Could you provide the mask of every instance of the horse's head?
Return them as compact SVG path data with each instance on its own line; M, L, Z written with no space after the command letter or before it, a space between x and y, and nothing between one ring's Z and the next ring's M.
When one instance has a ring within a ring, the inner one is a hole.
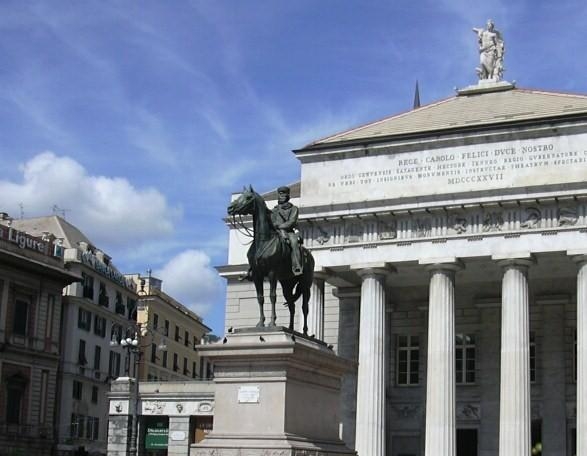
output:
M243 191L237 199L232 202L227 208L228 214L232 216L237 215L252 215L254 211L255 202L256 194L252 187L249 184L249 188L244 187Z

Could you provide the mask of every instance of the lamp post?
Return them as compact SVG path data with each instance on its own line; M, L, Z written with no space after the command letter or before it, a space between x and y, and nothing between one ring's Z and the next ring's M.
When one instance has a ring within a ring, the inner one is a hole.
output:
M130 378L130 355L133 354L134 358L134 382L133 389L134 405L132 409L132 414L131 437L129 452L130 456L137 456L138 419L139 412L138 408L139 404L139 377L138 373L141 354L140 337L141 334L139 326L133 324L126 328L124 334L126 337L121 336L120 340L113 338L110 342L110 346L120 346L127 351L129 361L127 374ZM116 325L122 330L124 328L120 325Z
M130 456L137 456L138 452L138 444L137 446L138 434L139 400L139 370L140 360L143 353L142 349L147 348L149 345L141 345L141 338L146 336L149 331L147 316L144 321L138 318L139 306L145 305L145 302L151 300L147 297L148 293L145 290L145 279L140 279L140 289L138 290L139 300L137 308L137 317L135 322L129 322L128 327L115 322L113 326L119 331L114 331L113 336L110 342L111 347L120 346L127 351L128 355L127 375L130 379L130 365L131 353L134 357L134 382L133 389L134 405L132 409L132 421L129 452ZM164 339L158 346L158 350L167 351L167 346ZM151 277L151 271L149 268L148 273L149 280Z

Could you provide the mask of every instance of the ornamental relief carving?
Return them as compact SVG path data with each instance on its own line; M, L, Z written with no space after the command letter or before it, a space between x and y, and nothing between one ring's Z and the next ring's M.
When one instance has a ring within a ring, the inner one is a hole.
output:
M389 240L397 238L397 225L395 221L391 221L387 222L380 221L377 226L378 232L378 238L381 240Z
M338 249L347 244L364 243L368 244L384 241L391 241L402 243L431 238L443 238L455 236L464 236L468 237L501 234L508 235L537 230L547 230L547 234L561 228L585 227L587 220L587 204L581 201L574 205L567 202L554 204L541 204L538 200L537 204L520 205L512 204L489 208L477 206L455 211L444 210L436 208L430 215L420 212L414 215L408 211L400 214L373 214L370 218L330 219L326 221L310 221L311 229L307 230L309 235L304 239L307 245L316 247L325 246Z
M527 207L524 212L525 219L520 225L522 228L531 229L540 227L541 217L541 212L539 208L533 207Z
M483 220L483 232L501 231L504 223L502 212L485 212Z
M576 207L560 207L558 213L559 226L575 226L578 220L577 209Z
M471 404L467 403L468 404L457 404L456 417L461 420L481 420L481 410L479 405L475 404Z
M160 402L156 401L145 401L143 407L144 411L148 412L152 414L162 414L164 410L164 404Z

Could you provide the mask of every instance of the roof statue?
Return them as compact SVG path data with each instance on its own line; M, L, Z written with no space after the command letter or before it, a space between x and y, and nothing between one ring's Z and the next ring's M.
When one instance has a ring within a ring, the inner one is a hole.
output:
M504 69L503 64L503 58L505 51L504 41L500 32L496 30L493 21L489 19L486 25L486 29L478 28L473 28L473 31L477 34L478 38L480 58L480 64L476 71L480 80L490 80L496 82L502 79Z

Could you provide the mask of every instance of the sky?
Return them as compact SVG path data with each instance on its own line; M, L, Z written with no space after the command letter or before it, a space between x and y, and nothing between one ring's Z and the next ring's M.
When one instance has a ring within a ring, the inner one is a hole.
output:
M299 180L300 166L292 151L318 138L410 109L418 80L422 105L455 95L455 89L476 83L477 43L472 27L482 27L490 17L504 36L506 49L504 78L518 87L587 94L587 49L586 45L587 3L583 0L315 0L159 0L41 1L1 0L0 11L0 210L16 218L61 214L112 257L120 272L145 274L148 268L163 281L163 290L199 313L216 334L223 334L225 285L213 268L227 262L228 231L223 221L231 194L249 183L262 192Z

